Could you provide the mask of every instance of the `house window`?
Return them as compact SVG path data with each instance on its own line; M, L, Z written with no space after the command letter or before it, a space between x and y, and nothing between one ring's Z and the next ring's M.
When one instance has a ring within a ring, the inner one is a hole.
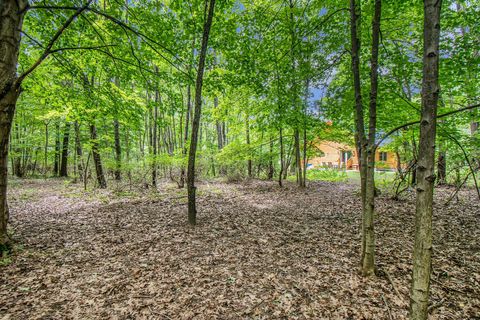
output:
M380 152L379 156L379 160L385 162L387 161L387 152Z

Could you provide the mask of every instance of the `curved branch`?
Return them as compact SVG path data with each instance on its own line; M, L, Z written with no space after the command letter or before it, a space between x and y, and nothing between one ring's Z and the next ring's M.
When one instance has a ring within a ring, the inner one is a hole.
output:
M93 0L88 0L86 4L76 10L74 14L69 17L65 22L57 31L46 46L44 51L34 64L17 78L14 85L18 87L26 77L34 71L49 55L52 51L53 46L63 33L70 25L74 20L77 17L84 11L85 11Z
M374 146L374 150L376 150L384 140L399 130L418 124L422 121L419 120L415 120L417 121L412 121L399 126L391 130L384 135L378 141ZM440 115L437 115L436 118L437 119L449 116L458 113L465 111L474 109L480 107L480 103L472 105L471 105L455 110L450 111Z

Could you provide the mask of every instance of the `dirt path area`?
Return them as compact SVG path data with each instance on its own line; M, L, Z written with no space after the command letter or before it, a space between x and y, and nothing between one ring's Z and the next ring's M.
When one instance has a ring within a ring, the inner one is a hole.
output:
M379 274L376 278L364 279L356 274L359 248L359 209L356 189L353 185L315 182L303 191L290 186L283 190L269 182L255 182L239 184L202 184L199 188L199 224L193 229L186 224L186 196L172 185L162 185L159 192L101 191L83 192L80 187L57 180L37 181L14 181L10 197L12 227L18 248L11 262L0 266L0 319L403 319L407 317L413 229L413 200L393 201L384 196L378 198L376 226ZM480 319L480 205L473 192L461 192L458 202L445 207L443 203L450 190L441 190L437 192L434 218L434 253L431 309L432 319Z

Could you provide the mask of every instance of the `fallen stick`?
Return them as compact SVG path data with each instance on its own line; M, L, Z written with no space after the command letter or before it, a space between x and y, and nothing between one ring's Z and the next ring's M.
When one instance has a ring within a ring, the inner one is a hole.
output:
M393 319L390 308L384 295L382 293L382 298L387 309L389 316L390 319L393 320Z

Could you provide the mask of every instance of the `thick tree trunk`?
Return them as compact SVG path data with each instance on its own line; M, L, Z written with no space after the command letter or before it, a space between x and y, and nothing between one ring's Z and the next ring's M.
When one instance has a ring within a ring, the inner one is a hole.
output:
M90 126L90 133L91 137L92 149L91 149L95 167L96 171L97 181L100 189L101 188L105 188L107 187L106 180L104 175L103 168L99 151L99 147L98 144L96 127L93 123Z
M422 107L417 173L415 228L415 237L413 257L413 266L410 305L410 319L419 320L428 319L428 305L430 286L432 246L432 228L433 194L435 175L434 170L435 154L436 120L438 101L440 89L438 80L439 68L439 47L441 0L424 0L424 35L423 58Z
M61 158L60 177L67 177L68 175L68 148L69 144L70 126L71 126L70 122L66 122L65 126L64 131L63 141Z
M21 90L16 84L17 77L16 73L21 37L20 32L22 29L24 9L27 3L22 0L2 0L0 3L0 95L0 253L9 248L9 239L7 233L7 226L9 217L9 213L7 201L8 163L9 139L17 100Z
M8 158L9 142L9 137L14 114L17 99L19 94L18 90L9 90L0 101L0 181L0 253L3 251L8 249L9 245L9 239L7 233L7 226L9 218L9 213L7 201Z
M121 151L120 136L119 123L118 119L114 119L114 133L115 153L115 160L116 164L114 173L115 179L115 180L120 181L121 179Z
M196 198L195 175L195 160L201 114L203 77L208 44L208 40L214 12L215 0L209 0L208 13L204 26L201 49L199 59L199 63L197 71L196 87L195 92L195 106L193 119L191 140L189 153L187 178L188 200L188 220L191 225L196 225Z

